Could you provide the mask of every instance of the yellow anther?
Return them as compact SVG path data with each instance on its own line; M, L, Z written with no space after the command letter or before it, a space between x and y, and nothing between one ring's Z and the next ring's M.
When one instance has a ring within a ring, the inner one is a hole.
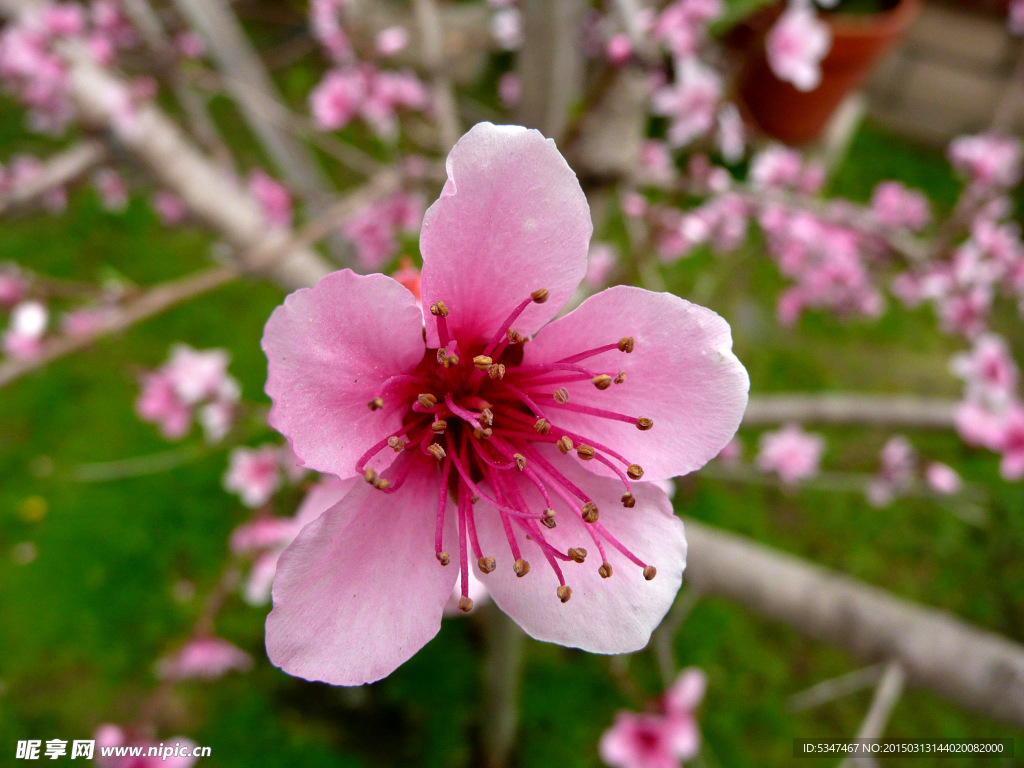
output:
M557 440L556 445L563 454L566 454L573 449L573 444L571 439L568 436L564 435Z
M427 393L421 393L417 398L419 404L426 409L431 409L437 404L437 398L433 394Z
M486 574L493 572L496 567L496 562L494 557L487 556L489 557L480 557L478 560L478 566L483 573Z
M568 390L564 387L560 387L553 393L553 397L556 402L560 404L566 404L569 400L569 394Z
M579 445L576 450L578 457L582 460L592 460L595 456L595 449L588 445Z
M489 370L489 368L493 365L493 361L491 357L484 355L478 355L473 358L473 363L476 369L483 371Z
M630 353L634 350L634 337L624 337L618 341L618 349L623 352Z
M632 493L626 492L621 498L622 503L625 508L631 508L635 507L636 502L635 498Z
M592 382L597 389L602 391L608 389L611 385L613 380L611 376L607 374L601 374L593 377Z
M521 558L516 560L513 566L513 569L517 577L523 577L530 571L530 564L525 560Z
M654 425L653 420L648 418L642 417L637 419L636 425L639 430L644 431L650 430Z
M443 566L447 566L450 562L450 557L448 553L444 552L436 552L435 556L439 563Z
M655 578L657 571L654 566L648 565L643 570L643 575L646 580L649 581Z
M449 315L449 311L446 305L442 301L438 301L430 306L429 309L432 315L437 316L446 317Z
M447 421L442 419L438 419L431 423L431 429L434 434L443 434L447 427Z
M644 470L640 465L636 464L630 464L627 468L626 472L629 477L634 480L640 480L644 474Z
M384 402L382 398L376 397L368 402L368 406L371 411L376 411L382 409L384 406Z
M506 370L504 364L492 364L488 370L488 376L493 380L501 380L504 376Z
M587 555L587 551L582 548L570 548L567 553L572 560L577 563L583 563Z
M466 596L460 596L458 603L458 606L461 612L468 613L473 609L474 605L473 600Z
M599 510L597 506L594 502L586 502L582 508L582 518L585 523L593 523L597 522L599 515Z
M599 574L602 578L611 578L613 571L611 564L607 562L603 562L598 570Z
M518 453L514 453L513 458L516 464L517 468L521 471L525 469L526 463L526 458L522 454Z
M439 445L435 443L428 446L427 450L433 457L439 461L443 460L446 456L444 449Z
M568 602L571 598L572 592L571 588L566 585L562 585L557 588L556 593L558 597L563 604Z
M550 430L550 425L548 421L544 418L539 418L535 424L534 429L539 433L543 435L547 435Z
M531 297L535 303L541 304L547 301L549 297L549 291L545 288L541 288L536 290L531 293Z

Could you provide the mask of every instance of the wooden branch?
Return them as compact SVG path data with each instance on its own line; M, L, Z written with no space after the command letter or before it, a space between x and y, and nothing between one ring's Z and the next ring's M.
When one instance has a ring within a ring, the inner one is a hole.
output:
M954 400L897 395L828 394L800 394L762 395L751 398L742 424L757 427L788 422L830 424L847 424L919 429L953 429L956 404Z
M443 33L439 11L434 0L414 0L414 8L423 43L423 63L432 80L432 90L440 133L442 154L446 154L460 137L461 133L458 118L458 110L451 81L444 70Z
M857 581L687 518L686 523L689 546L687 579L692 587L705 593L726 597L761 615L786 622L810 637L845 649L869 661L897 661L910 684L927 688L969 709L1019 727L1024 727L1024 646L976 628L947 613L914 604Z
M94 140L85 140L57 154L45 161L40 173L28 183L19 184L0 197L0 215L33 205L49 191L66 185L75 181L103 162L106 157L106 150L101 142Z
M254 91L265 93L280 102L276 88L257 53L252 47L234 13L223 0L175 0L175 4L192 25L206 38L211 56L227 77L225 83L251 129L258 138L288 185L301 194L318 212L330 194L330 186L316 160L307 148L267 116L265 102L252 96Z

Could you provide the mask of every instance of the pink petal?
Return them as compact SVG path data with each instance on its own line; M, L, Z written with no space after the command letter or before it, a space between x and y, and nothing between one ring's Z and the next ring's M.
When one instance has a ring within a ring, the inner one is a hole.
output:
M539 364L616 342L623 337L634 337L634 352L627 354L614 349L580 362L590 370L615 376L620 370L626 373L626 381L599 393L589 381L566 384L571 403L576 402L636 417L652 418L654 427L642 433L633 424L552 408L547 412L554 423L610 448L643 467L645 481L669 478L696 470L718 454L733 437L745 411L749 382L747 372L732 352L729 325L714 312L667 293L655 293L628 286L617 286L596 294L571 313L547 326L525 348L524 364ZM603 464L588 461L587 468L603 473Z
M273 401L268 423L287 437L296 456L310 468L344 477L353 476L355 464L365 451L390 430L399 428L403 411L397 408L372 413L368 405L388 377L409 372L423 359L422 314L409 291L389 277L380 274L361 276L343 269L324 277L315 287L294 292L274 312L266 325L262 344L269 361L266 391ZM379 471L395 456L391 451L380 452L372 464Z
M423 307L441 300L452 310L447 325L464 345L476 338L490 337L512 310L535 290L548 288L548 302L529 306L513 326L524 335L532 334L563 307L585 274L588 245L592 230L589 208L576 176L553 144L536 130L482 123L472 128L453 148L447 160L448 179L439 198L424 215L420 244L424 260L422 275ZM427 322L430 344L438 346L435 324Z
M543 532L547 541L564 553L571 547L582 547L589 552L585 563L560 563L567 583L572 589L571 599L563 605L555 594L559 583L537 543L518 535L523 556L532 567L522 579L515 575L499 515L482 500L475 505L477 527L484 555L494 555L498 566L491 574L478 574L497 605L534 638L597 653L610 654L632 652L643 648L672 604L681 584L687 548L682 521L673 514L671 505L663 490L650 483L636 483L632 489L637 501L634 509L624 509L619 501L623 489L617 481L595 477L551 449L545 456L573 482L583 486L599 506L601 524L640 559L658 569L653 581L645 581L642 570L609 545L605 546L614 575L606 579L600 577L601 556L577 515L556 504L558 527ZM546 505L532 486L522 481L519 487L531 509L541 509Z
M440 629L442 612L458 573L457 557L446 567L439 566L433 548L436 503L439 477L435 466L418 461L403 485L391 495L360 482L341 501L304 528L280 558L273 588L274 609L266 620L267 653L273 663L294 676L341 685L359 685L386 677L427 643ZM449 525L448 538L454 538L454 527Z

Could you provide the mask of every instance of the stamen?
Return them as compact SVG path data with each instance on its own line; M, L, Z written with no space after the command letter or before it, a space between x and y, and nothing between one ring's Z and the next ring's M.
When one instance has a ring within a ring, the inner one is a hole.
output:
M497 363L499 364L492 364L488 370L488 375L491 380L501 380L505 375L506 369L504 364Z
M460 596L458 603L458 607L462 612L467 613L471 611L474 606L474 602L467 596Z
M524 470L526 466L526 459L523 455L519 453L514 453L513 458L517 466L520 471Z
M635 343L633 337L623 337L618 343L618 349L628 354L633 352Z
M448 490L448 483L452 462L451 460L446 460L443 465L436 512L435 541L435 552L438 559L443 565L447 564L446 560L449 556L443 552L443 533L445 513L447 504ZM444 559L440 556L444 554Z
M378 473L371 467L367 467L364 473L364 477L365 481L371 485L377 482L378 478Z
M441 419L437 419L431 423L431 431L435 434L443 434L447 427L447 421Z
M655 567L649 565L644 568L643 572L644 578L648 581L652 580L655 578L657 571Z
M450 562L450 556L445 552L436 552L435 556L442 566L447 566Z
M387 441L387 445L391 448L397 453L402 451L405 447L407 443L396 436L390 436Z
M597 389L603 391L608 389L612 383L612 377L606 374L601 374L592 378L592 382Z
M428 393L418 394L417 400L420 406L421 406L425 409L429 410L433 409L437 402L437 399L435 395Z
M587 555L587 551L582 548L570 548L567 554L575 563L583 563Z
M368 406L371 411L376 411L381 409L384 407L384 403L383 399L379 397L375 397L375 398L369 401Z
M553 392L553 397L556 403L563 404L568 403L569 399L569 392L565 387L561 387Z
M507 340L510 345L519 345L525 343L525 337L521 333L510 328L506 333Z
M534 300L532 296L526 299L516 307L501 325L493 338L483 350L482 354L486 355L490 355L491 353L506 334L507 332L511 332L511 325ZM520 342L511 342L514 343L522 343Z
M644 470L640 465L636 464L630 464L627 468L627 473L630 478L634 480L640 480L644 474Z
M496 567L496 562L494 557L479 557L477 563L482 573L487 574L493 572Z
M562 585L557 588L556 593L558 597L563 604L568 602L571 598L572 592L571 588L566 585Z
M433 316L444 318L449 315L449 310L443 301L438 301L430 306L429 310Z
M599 515L599 510L596 504L592 501L588 501L583 506L581 512L584 522L592 524L597 522Z
M588 461L594 459L595 456L595 452L594 448L588 445L579 445L576 450L578 457L582 460Z
M549 294L548 289L544 288L540 288L532 292L531 295L532 300L536 303L541 304L545 303L549 299Z
M433 457L439 461L442 461L446 456L445 450L437 443L431 443L427 448L427 452L429 452Z
M626 379L627 375L625 371L620 371L613 380L615 384L622 384Z
M438 301L429 308L432 315L436 318L439 340L442 347L446 347L450 340L450 335L447 326L446 318L449 314L449 310L442 301Z
M485 371L490 369L493 364L493 361L491 357L484 355L478 355L473 358L474 367L478 370Z
M624 507L630 509L635 507L636 500L632 493L628 492L621 497L621 501Z
M480 414L480 422L483 426L488 427L493 425L493 412L488 408L484 408Z
M620 421L631 424L637 425L638 418L603 409L582 405L570 403L559 403L556 401L555 407L579 413Z
M522 577L529 573L530 565L526 560L520 557L514 562L513 569L517 577Z
M651 429L654 424L652 420L648 418L642 417L637 419L636 424L637 428L642 431L646 431Z
M611 564L607 562L603 562L598 571L600 576L603 578L609 578L613 575L613 570Z
M557 440L556 445L563 456L573 449L573 442L567 435L563 435Z
M494 431L490 428L478 428L480 427L474 429L473 435L479 440L484 440L489 439L492 435Z
M554 509L550 508L546 508L542 513L542 519L541 521L547 528L552 529L556 527L556 523L555 519L556 513Z
M534 428L539 434L543 435L547 435L550 431L550 425L545 418L540 418L535 422Z
M611 343L589 350L587 350L559 360L556 362L563 363L571 363L578 362L585 359L617 349L621 349L618 343Z
M469 576L469 568L467 548L467 516L470 506L464 493L460 493L457 515L460 561L461 597L458 605L463 612L467 612L471 609L473 604L468 596Z

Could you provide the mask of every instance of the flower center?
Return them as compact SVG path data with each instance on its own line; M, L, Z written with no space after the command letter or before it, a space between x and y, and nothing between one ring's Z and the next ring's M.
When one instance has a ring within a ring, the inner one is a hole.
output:
M636 505L630 482L641 479L644 470L612 449L586 437L562 423L574 413L634 424L641 432L653 428L653 420L572 401L565 384L590 380L597 394L625 382L626 372L596 369L592 359L609 352L632 353L635 342L631 336L545 364L523 365L523 346L528 340L512 326L528 306L548 300L548 290L539 288L515 308L490 340L461 343L448 332L449 309L440 300L429 308L442 346L427 350L422 362L412 373L392 376L368 404L371 410L381 410L386 403L408 404L401 429L381 439L361 457L355 469L375 488L391 494L401 487L416 461L428 460L440 464L441 475L436 514L435 554L442 567L451 561L444 548L443 533L448 497L455 501L461 570L461 610L471 611L473 603L468 596L468 552L471 547L483 574L495 570L496 558L482 551L476 530L475 503L484 498L500 515L517 576L526 576L531 565L523 558L517 536L525 536L536 542L558 580L557 597L565 604L573 592L564 579L561 563L583 563L589 553L581 546L558 551L546 538L544 529L555 529L558 510L579 517L602 560L598 571L604 579L612 576L606 545L617 550L640 569L647 580L655 578L656 568L642 561L603 526L596 502L536 449L540 444L554 445L565 457L574 452L580 461L600 461L617 476L625 489L620 501L627 509ZM386 480L366 464L387 447L400 454ZM513 473L519 473L538 491L545 504L544 510L530 509Z

